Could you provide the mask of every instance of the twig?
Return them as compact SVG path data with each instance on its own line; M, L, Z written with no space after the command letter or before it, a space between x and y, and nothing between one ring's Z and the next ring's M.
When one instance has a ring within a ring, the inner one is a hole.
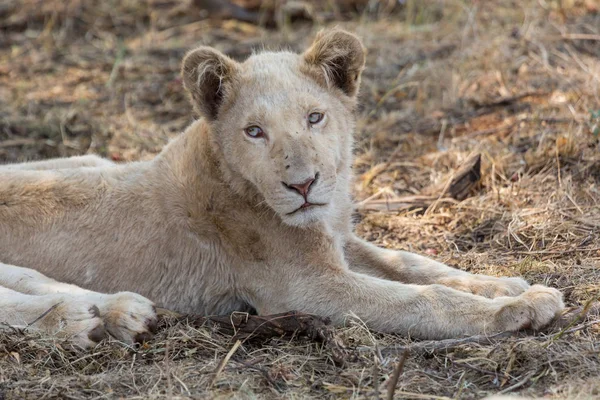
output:
M120 66L125 56L126 50L125 45L121 42L118 46L117 53L112 68L111 72L107 81L105 85L108 88L112 88L112 87L117 76L119 70L119 66Z
M403 196L392 199L387 198L374 200L365 201L357 204L357 209L368 211L394 211L405 210L426 209L437 200L438 202L438 196L416 195L412 196ZM447 197L439 199L440 202L456 202L456 200Z
M496 377L497 377L499 373L491 371L482 369L474 366L470 364L461 362L459 361L454 361L450 359L448 360L454 365L459 366L457 367L467 368L480 373Z
M565 331L563 335L567 334L571 334L582 330L591 326L600 324L600 320L594 320L574 327L566 331ZM557 335L561 333L560 331Z
M215 371L215 375L212 381L211 382L210 387L213 387L217 380L220 374L228 362L229 360L242 343L241 340L237 340L229 351L226 355L221 361L217 367Z
M373 355L374 362L373 363L373 368L372 372L373 374L372 380L373 378L373 385L374 389L373 396L374 399L379 400L380 396L379 395L379 369L380 359L377 354L377 352ZM379 349L378 348L377 344L375 344L376 348L377 351Z
M405 350L402 355L390 379L388 389L387 396L387 400L393 400L399 378L403 370L406 361L409 354L409 350Z
M577 122L579 123L583 121L574 118L564 118L544 117L522 117L524 118L519 118L518 122L542 122L550 124L570 123Z
M489 336L487 335L477 335L464 338L456 339L435 340L418 342L407 346L392 346L381 348L381 352L384 356L400 354L406 351L422 353L420 352L432 352L454 348L467 343L478 344L495 344L499 341L496 339L501 339L514 336L516 334L512 332L505 332ZM368 346L361 346L356 349L359 352L369 352L373 351L373 348Z
M457 138L458 140L466 138L474 138L479 136L483 136L496 133L504 130L508 130L513 128L518 124L516 123L509 123L511 124L499 126L492 128L471 132L467 134Z
M600 299L600 297L597 296L590 299L584 304L583 308L579 314L564 328L558 333L552 337L548 344L548 345L556 340L560 339L563 335L567 333L573 326L584 318L589 312L592 307L592 305Z
M457 384L458 388L458 390L454 396L452 397L455 399L460 399L462 394L462 392L465 386L464 384L465 374L466 371L463 371L463 372L461 375Z
M254 370L260 372L263 377L273 388L279 392L281 391L280 388L281 385L270 376L268 370L265 368L258 366L252 364L244 361L235 361L243 367L236 367L236 369L246 368Z
M14 139L4 140L0 142L0 148L12 147L16 146L27 145L37 144L38 140L29 138L22 138L20 139ZM40 141L38 142L42 142L44 141Z
M545 92L528 91L523 93L511 96L497 98L489 102L480 102L476 100L472 99L471 101L476 107L481 108L493 108L501 106L506 106L510 105L527 97L540 97L548 94Z
M30 327L31 326L43 318L59 306L63 302L58 302L52 306L47 310L39 316L33 321L27 324L26 328Z
M597 222L593 220L582 218L580 218L564 212L560 210L558 210L560 214L567 218L571 219L582 224L595 228L600 228L600 222Z
M585 40L600 41L600 35L594 34L582 34L575 33L571 34L565 34L561 35L562 40L563 39L570 40Z
M173 394L172 388L171 373L169 359L169 341L166 342L165 351L165 366L167 381L167 388L168 398L171 399L173 398L172 392Z
M402 391L398 391L395 393L405 398L416 399L437 400L452 400L451 398L444 396L438 396L426 394Z
M568 249L552 251L548 250L532 251L513 251L513 254L532 255L545 255L543 254L552 255L561 255L566 253L583 252L592 251L596 251L600 250L600 247L594 247L592 248L582 248Z
M528 374L524 379L509 387L499 392L498 394L504 394L510 392L523 386L537 373L537 369Z

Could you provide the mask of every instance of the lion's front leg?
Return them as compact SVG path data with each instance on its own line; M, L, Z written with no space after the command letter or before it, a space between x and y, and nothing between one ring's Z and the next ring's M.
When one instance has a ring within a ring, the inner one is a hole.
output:
M346 244L344 249L346 260L352 270L381 278L407 283L424 285L439 284L463 291L491 298L502 296L517 296L529 288L529 284L521 278L507 277L496 277L473 274L450 267L441 263L413 253L383 249L369 243L357 237L352 237Z
M520 295L513 297L499 297L491 299L460 291L441 285L412 285L381 279L351 271L341 266L335 268L330 265L308 266L295 265L288 271L281 271L275 276L261 275L261 271L253 270L254 286L248 288L248 298L260 314L278 313L293 310L329 317L336 323L343 323L346 316L356 316L366 323L369 327L377 331L397 333L423 339L439 339L460 337L466 335L489 334L526 328L541 328L554 319L563 309L562 295L558 290L538 285L532 286ZM286 276L285 280L279 279L280 274Z
M50 303L54 299L62 304L63 314L68 315L71 308L77 309L78 304L93 305L103 323L103 325L111 336L126 343L142 342L149 339L156 330L157 324L156 311L153 302L140 295L129 292L121 292L113 294L106 294L94 292L72 285L58 282L34 270L0 263L0 285L32 298L31 303L36 299L47 298ZM65 300L61 300L64 296Z
M94 304L73 296L62 294L54 294L37 296L25 294L0 286L0 330L25 329L32 329L42 331L67 341L77 347L87 348L93 346L106 337L105 325L99 315L99 310Z

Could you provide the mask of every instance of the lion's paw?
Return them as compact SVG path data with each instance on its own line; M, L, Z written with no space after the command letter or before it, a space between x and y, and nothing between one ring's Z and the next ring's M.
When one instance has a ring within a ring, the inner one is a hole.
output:
M115 338L128 344L137 343L141 343L150 339L157 330L157 316L155 306L151 301L140 295L129 292L120 292L115 294L103 295L95 302L100 311L100 315L108 332Z
M493 298L509 296L518 296L530 288L529 284L524 280L520 278L510 277L501 277L501 278L486 276L470 275L472 276L454 277L443 278L439 282L440 284L462 291L489 298Z
M547 325L561 313L564 309L563 296L558 290L540 285L535 285L517 297L498 297L494 301L500 303L500 308L494 316L495 321L500 331L514 331L528 328L539 329Z
M99 310L93 303L82 301L78 297L64 296L45 296L47 301L47 305L41 304L42 308L48 308L40 315L44 315L33 325L40 329L49 333L59 338L65 339L70 343L76 347L86 348L93 347L107 336L103 321L99 316Z

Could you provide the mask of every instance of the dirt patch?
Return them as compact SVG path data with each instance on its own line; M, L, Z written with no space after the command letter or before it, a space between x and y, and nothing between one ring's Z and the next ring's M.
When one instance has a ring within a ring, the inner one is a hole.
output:
M424 189L444 186L471 155L481 153L481 178L465 200L436 201L424 209L357 213L359 234L383 247L415 251L472 272L506 276L524 275L530 282L560 287L569 306L581 306L599 297L600 289L600 27L597 7L590 1L550 2L497 0L469 4L457 1L406 2L391 9L365 7L363 2L341 11L317 5L299 22L281 20L274 29L228 19L211 19L192 2L148 1L54 1L22 0L0 5L0 162L10 162L96 152L119 162L151 158L194 118L178 76L182 54L199 43L213 45L239 60L259 48L302 50L321 26L340 25L363 37L368 53L357 133L355 193L358 201L425 194ZM411 349L396 387L396 398L478 398L501 391L550 398L590 398L598 395L600 318L595 310L567 327L433 348L407 338L370 332L357 321L334 331L337 340L348 350L341 366L337 351L326 343L301 336L239 342L208 323L203 326L167 319L157 338L135 350L110 341L87 353L73 352L50 338L16 332L0 334L0 398L202 398L361 398L385 396L402 348Z

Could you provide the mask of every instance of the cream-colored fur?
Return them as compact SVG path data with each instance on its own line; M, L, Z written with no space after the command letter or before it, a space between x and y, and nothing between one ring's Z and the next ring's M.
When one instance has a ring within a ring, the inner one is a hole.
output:
M358 38L336 29L319 35L313 45L302 55L287 52L259 53L240 64L211 48L203 47L189 53L183 63L183 82L200 117L152 161L117 165L92 156L0 167L0 262L0 321L10 325L29 325L67 336L84 346L96 341L102 328L127 343L146 336L154 323L153 303L185 313L216 314L253 309L262 314L299 310L333 318L339 324L349 315L357 316L376 330L434 339L544 326L563 309L562 296L557 290L537 285L531 287L520 278L501 278L473 275L411 253L381 249L358 238L352 231L350 190L355 106L365 54ZM307 121L312 112L324 114L322 121L312 124ZM261 127L263 136L250 137L248 126ZM312 181L307 194L295 189ZM35 319L56 304L45 317Z

